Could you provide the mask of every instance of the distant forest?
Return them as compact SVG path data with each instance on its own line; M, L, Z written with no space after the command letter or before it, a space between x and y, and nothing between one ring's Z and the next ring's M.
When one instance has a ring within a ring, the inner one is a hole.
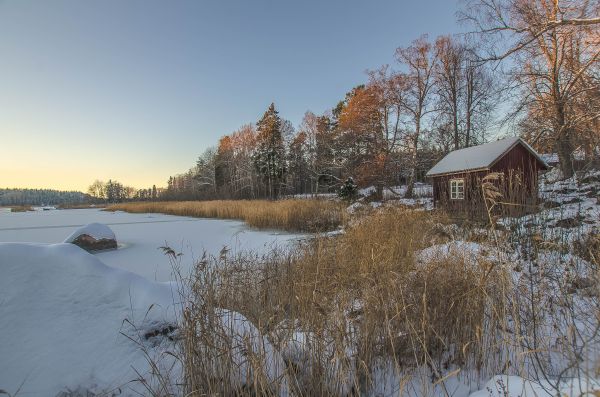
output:
M0 205L4 206L15 205L48 205L71 204L75 204L89 202L91 198L89 195L76 191L62 191L47 189L10 189L0 189Z

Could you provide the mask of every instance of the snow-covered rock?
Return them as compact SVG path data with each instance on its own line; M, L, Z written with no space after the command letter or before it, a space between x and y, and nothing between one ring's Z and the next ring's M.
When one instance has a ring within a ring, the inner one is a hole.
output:
M357 202L352 203L351 205L346 208L347 213L352 214L353 214L360 210L364 208L364 204L361 204L363 203L357 201Z
M64 240L64 242L74 244L88 251L94 251L117 248L117 241L114 232L106 225L98 223L93 223L80 227Z

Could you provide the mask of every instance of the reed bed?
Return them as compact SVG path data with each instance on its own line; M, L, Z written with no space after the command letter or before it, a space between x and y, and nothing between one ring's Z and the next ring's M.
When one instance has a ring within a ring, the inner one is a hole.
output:
M418 368L430 368L435 378L422 379L422 388L444 388L444 377L451 368L481 368L484 362L502 362L491 356L497 333L505 319L497 315L504 312L502 288L508 281L501 268L466 263L458 254L429 259L426 265L420 262L414 253L432 244L448 242L448 236L438 231L445 218L434 214L395 208L389 208L363 219L336 237L318 236L291 250L274 250L266 254L242 253L201 258L190 277L181 277L182 301L188 302L181 326L182 347L180 360L184 365L183 394L197 396L215 393L226 395L278 395L284 388L299 396L321 395L342 396L369 394L382 383L380 365L391 368L389 375L397 381ZM249 345L245 362L246 383L228 381L239 365L233 358L237 347L228 330L215 326L215 314L225 309L241 313L252 327L256 327L282 357L285 364L278 379L267 376L264 369L273 360ZM172 260L182 260L173 252ZM492 373L500 368L489 368Z
M295 232L320 232L332 230L344 224L346 217L345 207L343 203L329 200L281 200L277 201L259 200L218 200L212 201L158 202L143 202L114 204L106 208L107 211L123 211L133 213L159 213L173 215L206 218L233 219L242 220L252 227L263 229L280 229Z
M588 273L578 271L576 279L561 272L560 258L542 262L534 258L543 255L547 245L526 227L518 242L535 255L517 262L530 268L517 268L508 232L487 229L488 238L477 240L491 251L472 251L473 255L464 255L464 244L470 230L458 231L443 214L388 207L347 224L344 233L336 236L318 235L291 249L273 250L263 255L250 252L224 253L216 257L202 256L191 275L179 276L181 298L186 308L179 325L180 349L177 356L183 367L183 378L175 381L182 389L173 395L292 395L301 396L408 395L412 396L453 395L457 381L477 388L495 374L516 375L542 383L550 396L559 394L561 380L574 376L590 378L599 371L597 339L600 334L600 313L597 254L591 253ZM230 327L222 327L222 312L240 313L246 329L257 329L256 333L234 336ZM451 249L422 256L423 250L434 245L451 248L455 242L460 244ZM169 255L175 263L184 258L169 250ZM153 395L169 395L163 391Z
M67 203L65 204L61 204L56 207L59 209L83 209L100 208L104 208L107 206L104 204L92 204L88 203L76 204L71 204Z
M22 205L18 206L14 206L10 207L11 212L23 212L34 211L33 207L26 205Z

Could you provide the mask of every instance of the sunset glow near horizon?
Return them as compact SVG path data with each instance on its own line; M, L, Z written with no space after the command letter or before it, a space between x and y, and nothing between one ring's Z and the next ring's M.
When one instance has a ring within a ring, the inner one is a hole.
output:
M137 188L166 185L167 177L188 170L205 149L216 144L220 136L231 133L244 124L257 121L270 103L274 101L282 117L291 121L297 128L306 110L321 113L333 107L353 87L366 81L365 71L394 61L393 55L397 46L405 46L425 32L431 37L458 32L455 13L459 7L456 1L436 0L418 2L386 0L369 2L339 0L324 2L314 0L298 2L255 1L206 2L186 1L121 1L83 2L72 0L50 1L0 1L0 184L0 188L46 188L84 191L96 179L112 179Z

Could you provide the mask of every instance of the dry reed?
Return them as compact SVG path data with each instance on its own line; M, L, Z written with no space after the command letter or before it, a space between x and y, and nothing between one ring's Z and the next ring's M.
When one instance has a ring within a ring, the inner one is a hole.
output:
M181 361L184 367L183 394L194 396L217 394L246 396L279 394L283 389L300 396L324 395L341 396L376 394L382 384L394 384L390 395L453 395L446 385L450 377L461 376L461 382L474 385L496 374L513 374L546 382L549 393L556 394L561 379L582 372L581 358L586 354L594 358L593 344L600 331L596 288L597 263L595 251L589 257L594 264L591 284L579 274L574 281L561 276L556 263L540 264L535 260L522 260L530 269L515 269L509 236L498 230L489 236L486 242L493 252L478 252L468 257L457 248L423 257L419 251L436 244L452 243L452 236L445 232L447 219L441 214L395 208L384 208L346 227L345 233L335 237L317 236L290 250L274 250L264 254L251 253L223 254L218 257L204 257L196 266L190 278L180 277L186 308L181 325ZM214 316L225 309L240 313L261 333L282 357L285 365L277 379L267 376L264 370L270 358L248 340L244 364L246 382L231 382L231 373L239 373L239 365L234 358L239 348L228 329L223 329ZM582 316L574 304L575 294L568 289L586 289L585 303L592 316ZM551 326L562 326L552 332L564 334L565 343L556 349L554 335L541 332ZM520 228L526 235L519 236L519 244L537 241L529 228ZM584 318L587 334L577 336L569 331ZM549 364L549 358L559 356L567 363L560 370ZM542 254L542 245L530 248L535 257ZM490 223L497 221L490 213ZM173 252L173 259L182 260ZM566 309L555 311L557 305Z
M432 244L446 241L446 237L436 232L440 217L428 213L391 208L380 212L347 229L346 233L335 238L317 237L290 251L273 251L266 255L244 254L202 259L186 290L191 291L191 304L184 321L184 361L187 391L195 395L223 391L227 394L250 395L279 389L264 377L253 378L252 384L241 388L222 381L230 370L226 362L230 351L223 343L223 338L208 319L219 308L231 309L243 314L266 336L286 360L286 383L298 395L351 395L364 394L373 387L374 368L381 362L391 363L398 379L415 368L426 367L432 369L438 387L444 387L443 377L448 368L481 367L490 344L495 343L494 335L502 310L489 310L490 306L498 307L503 278L487 264L466 263L459 255L432 258L424 265L415 259L415 252ZM260 364L255 364L253 375L259 374ZM301 354L296 350L301 339ZM485 338L481 335L484 328L488 331Z
M13 212L23 212L34 211L34 210L31 206L25 205L22 205L18 206L14 206L10 207L12 213Z
M257 200L218 200L213 201L159 202L147 202L125 203L111 205L105 210L112 211L119 210L134 213L157 213L204 218L235 219L243 220L250 226L263 229L280 229L289 231L316 232L332 230L343 224L345 220L345 213L343 203L327 200L281 200L277 201Z

